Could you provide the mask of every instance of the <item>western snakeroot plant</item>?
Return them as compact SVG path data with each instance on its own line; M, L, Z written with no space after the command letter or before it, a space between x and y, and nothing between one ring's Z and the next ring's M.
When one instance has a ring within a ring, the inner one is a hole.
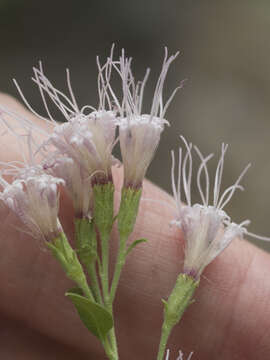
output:
M16 80L15 84L27 107L38 117L46 123L47 131L11 110L0 105L0 118L9 131L15 136L21 149L29 149L22 162L2 163L0 182L2 189L0 196L2 202L18 216L25 230L33 237L42 241L61 265L69 279L74 282L74 287L65 293L73 304L86 328L100 340L108 359L113 360L119 359L113 307L121 273L128 256L135 246L147 240L138 239L130 243L129 238L133 232L140 204L144 177L157 149L164 127L170 123L165 118L166 111L179 87L175 89L167 100L163 100L163 89L169 67L178 55L169 56L166 48L161 71L156 84L149 112L143 113L143 96L150 70L148 68L142 81L136 81L133 75L131 58L127 58L123 50L119 59L114 60L114 45L104 65L97 57L98 76L97 81L99 100L97 108L87 104L80 108L71 85L70 74L67 69L68 95L56 88L44 73L42 64L33 69L33 80L38 88L48 117L39 115L25 97ZM268 239L249 233L246 228L249 220L236 225L223 209L238 189L243 189L240 182L248 167L241 174L234 184L221 193L221 183L227 145L222 145L221 153L213 183L213 195L210 194L210 176L206 165L212 155L205 157L194 147L200 162L196 178L201 204L191 204L192 164L192 146L182 137L186 151L185 155L180 147L177 179L175 181L175 156L172 151L172 187L178 216L172 221L173 226L181 228L185 241L185 255L183 271L177 278L175 286L170 296L164 303L164 319L157 360L169 359L169 351L165 354L168 338L173 328L180 320L185 310L193 301L194 292L199 285L200 277L205 267L228 246L233 239L247 234L264 240ZM73 248L58 217L61 186L64 187L73 204L74 212L75 244ZM124 177L119 210L115 213L114 200L114 184L112 165L122 165L113 155L114 146L119 140ZM110 244L113 225L117 228L119 241L115 265L110 275ZM48 100L58 109L66 121L60 124L52 114ZM122 95L117 94L112 83L112 73L119 79ZM15 128L8 120L10 116L19 124ZM43 141L36 139L34 132L42 134ZM180 351L177 360L184 360L184 354ZM25 136L17 132L18 127L25 130ZM5 179L6 174L13 178L10 184ZM192 352L187 359L191 360Z

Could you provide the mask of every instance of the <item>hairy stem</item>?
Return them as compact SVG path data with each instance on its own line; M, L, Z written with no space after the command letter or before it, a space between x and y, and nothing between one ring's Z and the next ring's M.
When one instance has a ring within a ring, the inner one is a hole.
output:
M172 330L172 327L167 326L164 322L162 328L161 336L158 353L157 360L163 360L165 354L167 342L168 342L168 339Z
M126 253L126 239L121 237L120 238L120 244L117 257L114 274L111 286L110 293L110 302L113 303L118 285L123 267L125 263Z
M89 275L91 281L91 285L93 293L97 302L102 305L103 305L103 301L99 283L96 270L96 267L94 263L92 263L87 266L87 271Z
M199 284L199 281L188 275L180 273L177 279L174 287L167 301L163 300L164 306L164 319L162 327L160 343L157 358L157 360L163 360L166 348L167 343L171 332L174 327L181 319L185 311L189 305L193 302L192 298L195 291Z

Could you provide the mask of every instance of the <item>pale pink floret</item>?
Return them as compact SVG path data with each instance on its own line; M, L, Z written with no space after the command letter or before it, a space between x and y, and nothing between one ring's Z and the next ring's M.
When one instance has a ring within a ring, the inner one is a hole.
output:
M119 134L122 158L124 167L124 187L140 188L147 169L154 155L160 140L160 137L165 125L169 123L164 118L166 111L178 88L172 94L164 106L163 103L163 90L164 84L169 67L178 54L168 58L167 48L165 50L165 55L161 72L154 92L151 110L148 114L143 114L142 110L144 90L149 74L149 69L148 69L142 82L136 83L132 74L131 67L131 59L125 58L124 51L119 61L114 63L115 67L122 79L123 93L123 107L125 116L120 117L118 122L119 126Z
M242 238L245 233L266 240L267 238L262 237L249 233L245 227L249 224L248 220L244 221L239 225L232 222L230 218L223 209L231 199L237 189L244 190L240 183L250 164L245 168L234 184L221 193L221 186L224 164L224 159L227 149L227 145L222 144L221 155L216 170L212 200L212 205L210 202L210 179L207 167L207 162L212 158L213 153L204 158L197 147L194 148L200 159L201 163L198 169L196 178L198 190L201 198L202 203L192 205L191 196L192 170L192 144L188 144L182 136L187 153L183 156L181 147L179 150L179 162L178 167L177 184L175 181L175 155L172 151L172 185L173 193L177 208L177 218L172 222L181 228L184 236L185 242L184 272L193 276L199 278L205 267L217 257L231 242L234 238L238 237ZM201 178L204 173L204 180Z

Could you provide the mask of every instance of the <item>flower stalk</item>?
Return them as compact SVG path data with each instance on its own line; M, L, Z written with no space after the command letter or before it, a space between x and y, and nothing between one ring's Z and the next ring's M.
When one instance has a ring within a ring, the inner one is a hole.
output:
M122 270L126 260L127 253L127 241L134 228L138 212L141 197L142 189L125 188L125 186L122 190L121 202L119 212L117 216L119 239L119 247L118 251L116 264L113 278L110 293L110 300L111 304L114 301L115 295L120 278Z
M94 199L94 223L96 227L97 234L101 244L101 267L100 272L102 288L104 302L105 306L109 306L109 240L113 224L114 218L114 185L111 183L101 185L94 185L93 189Z
M110 298L109 269L109 262L110 258L109 253L109 242L113 224L114 222L114 186L112 182L108 182L107 184L96 184L93 186L94 206L94 210L93 212L94 216L93 220L96 228L97 235L101 244L101 257L100 266L98 267L102 290L104 307L113 315L113 304ZM118 359L118 352L114 325L109 332L108 335L112 348L114 359Z
M164 358L167 342L172 330L177 323L179 323L185 311L189 305L193 303L193 295L196 289L199 285L199 281L197 281L192 277L188 275L181 273L177 278L175 286L170 295L167 301L163 300L164 306L164 319L163 323L159 348L157 358L157 360L163 360Z
M94 295L95 301L102 305L103 301L96 270L96 263L98 258L97 249L97 244L96 233L93 221L85 218L75 219L75 240L77 252L79 258L81 262L85 267L87 271L90 278L91 284L91 288Z

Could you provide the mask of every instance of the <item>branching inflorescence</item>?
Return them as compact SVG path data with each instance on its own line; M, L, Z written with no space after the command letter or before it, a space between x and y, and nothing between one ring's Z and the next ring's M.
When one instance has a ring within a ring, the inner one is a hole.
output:
M27 155L22 150L23 162L17 161L2 165L0 181L2 189L0 196L3 203L18 216L26 231L35 238L43 240L61 265L69 278L74 281L77 287L66 294L72 302L85 326L100 340L109 359L114 360L119 359L114 326L113 304L122 269L131 250L146 239L139 239L128 245L128 240L134 229L142 192L143 180L160 141L165 126L170 124L164 117L167 109L180 86L175 89L167 100L163 100L163 89L169 67L178 55L169 56L166 48L161 71L157 81L150 110L143 113L143 97L150 70L148 68L142 81L136 81L133 75L131 58L127 58L123 49L119 59L114 60L114 45L104 65L97 56L98 75L97 82L99 101L97 107L86 105L80 108L71 86L70 73L66 70L68 95L56 88L44 73L42 64L33 69L34 75L32 79L38 88L48 117L38 114L26 99L16 80L15 85L29 110L46 124L47 131L15 112L0 105L0 117L4 125L15 137L21 149L27 149ZM241 237L245 234L266 240L247 231L248 219L237 226L223 210L236 191L244 189L240 183L249 166L245 168L234 184L221 192L224 161L227 145L222 145L220 158L217 165L212 195L210 191L211 178L206 165L214 154L204 157L195 145L194 149L200 161L196 177L198 191L201 198L201 204L192 204L191 195L193 166L192 161L193 147L182 137L186 153L180 148L177 175L175 179L176 157L172 151L172 188L178 215L171 222L181 229L185 240L184 267L168 300L164 301L164 321L157 360L164 360L167 341L173 327L179 322L184 311L192 301L193 295L205 267L229 245L234 238ZM70 244L58 216L61 187L64 187L74 206L75 250ZM119 139L124 175L120 206L117 215L114 210L114 181L111 166L121 164L113 155L113 149ZM114 222L117 223L119 239L116 263L113 272L109 275L110 251L109 243ZM66 121L60 124L52 113L48 99L60 111ZM114 72L121 83L122 96L117 95L111 81ZM8 122L10 116L19 125L15 128ZM40 133L42 141L36 139L32 133ZM184 360L183 352L179 352L178 360ZM12 176L12 183L7 182L6 176ZM19 134L18 129L23 130L25 135ZM167 351L166 360L170 357Z

